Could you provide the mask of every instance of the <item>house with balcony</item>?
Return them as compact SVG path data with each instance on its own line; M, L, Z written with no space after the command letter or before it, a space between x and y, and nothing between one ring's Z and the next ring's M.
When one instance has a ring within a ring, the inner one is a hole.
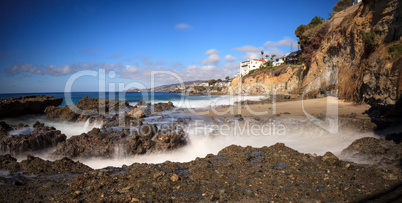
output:
M241 61L240 64L240 74L237 76L241 76L239 77L246 75L252 70L258 69L269 59L249 59L246 61Z
M299 51L295 51L290 53L290 54L286 56L285 60L286 64L290 65L294 65L298 64L300 55L301 53L300 49Z
M274 59L273 66L278 66L284 63L285 63L286 58L285 54L284 56L280 57Z

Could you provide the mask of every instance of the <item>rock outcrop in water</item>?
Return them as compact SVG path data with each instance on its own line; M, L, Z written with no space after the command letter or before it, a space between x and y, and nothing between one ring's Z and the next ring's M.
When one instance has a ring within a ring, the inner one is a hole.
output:
M373 164L377 164L381 166L386 165L386 166L390 165L398 167L402 164L402 144L398 143L395 143L395 141L384 138L379 139L371 137L367 137L356 140L345 149L341 152L340 158L354 160L358 162L368 163Z
M9 153L13 154L29 152L47 149L47 148L54 147L59 143L66 140L66 136L59 131L52 127L45 126L44 124L37 122L33 125L32 131L27 134L11 135L7 134L12 130L21 129L21 127L13 128L4 122L1 122L2 130L0 133L0 153ZM24 128L29 128L28 126Z
M0 99L0 118L11 117L33 114L43 114L45 109L50 106L59 106L63 102L63 98L58 98L51 96L38 95L36 96L31 96L17 97L6 99Z
M63 107L49 107L45 109L45 114L48 119L56 120L79 121L85 121L92 116L102 115L107 114L113 114L117 111L125 111L129 106L128 102L115 99L91 98L85 96L76 105L72 105Z
M97 128L92 129L90 132L82 134L78 136L73 136L64 142L57 145L56 151L52 153L55 157L65 156L73 158L74 157L86 157L84 158L97 157L110 158L116 156L122 157L123 156L141 154L153 152L161 152L176 149L186 144L186 135L183 130L171 131L165 131L159 130L157 126L153 124L145 124L138 127L138 130L123 129L120 131L115 131L111 129L108 130L104 128L101 130Z

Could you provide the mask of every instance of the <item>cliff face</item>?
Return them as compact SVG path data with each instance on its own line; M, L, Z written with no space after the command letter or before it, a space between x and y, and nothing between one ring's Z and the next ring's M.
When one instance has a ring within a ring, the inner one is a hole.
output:
M361 4L355 5L356 10L349 15L344 16L341 22L336 25L332 25L318 50L312 59L312 63L309 70L306 74L301 87L306 88L318 77L323 77L330 80L335 80L335 84L339 92L339 98L356 102L365 102L371 105L384 105L382 106L394 105L401 97L401 90L400 81L402 65L401 58L387 58L388 48L392 45L401 43L401 38L402 30L400 25L402 24L401 7L399 0L377 0L375 1L363 1ZM369 43L367 38L371 32L374 43ZM334 15L334 19L338 17ZM328 22L334 24L335 22Z
M340 99L357 102L364 102L376 107L387 108L382 110L395 110L395 107L400 107L400 102L402 94L402 57L399 55L391 56L389 50L392 45L402 46L402 9L400 0L363 0L363 2L353 6L342 12L337 13L329 22L326 22L325 34L320 43L318 48L311 55L311 63L306 65L301 75L301 81L297 81L299 91L308 94L315 94L327 90L338 90L338 95ZM244 89L256 82L262 83L270 87L274 84L294 84L292 78L294 77L272 77L262 74L254 79L246 77L241 89ZM239 85L231 83L234 89ZM294 88L284 88L288 91Z
M292 93L298 90L301 84L301 74L305 67L303 66L286 66L281 68L281 70L263 71L256 71L252 74L245 76L241 78L235 78L233 79L229 88L229 92L232 92L236 94L240 93L245 94L273 94L270 92L275 91L276 93L285 94Z

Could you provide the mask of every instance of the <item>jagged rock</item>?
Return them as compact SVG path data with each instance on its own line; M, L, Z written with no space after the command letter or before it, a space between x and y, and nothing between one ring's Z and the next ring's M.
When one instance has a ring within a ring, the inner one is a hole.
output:
M322 161L323 161L329 165L331 166L333 165L337 165L339 161L338 157L336 157L333 153L329 152L326 152L324 156L322 157Z
M0 122L0 136L6 136L8 132L8 131L12 130L11 126L6 123L7 122L1 121Z
M136 119L142 118L146 116L142 108L136 108L126 113L126 116Z
M86 96L79 101L77 105L73 106L73 105L61 107L49 107L45 109L45 114L48 119L56 120L79 121L85 121L92 116L102 115L105 114L112 113L118 110L125 110L129 106L128 102L115 99L89 98Z
M154 124L145 124L147 125L142 125L139 127L138 134L140 136L152 138L158 131L158 127Z
M0 151L4 153L12 153L12 154L24 152L34 151L41 150L52 147L56 146L60 142L66 141L66 136L59 131L52 127L47 127L37 121L34 126L34 130L28 134L24 135L25 134L6 136L0 136Z
M162 102L154 104L154 111L156 112L160 112L169 110L173 108L174 108L174 107L173 103L169 101L170 102L165 103L162 103Z
M53 120L60 120L73 121L77 119L79 115L71 110L68 106L61 107L49 106L51 107L47 107L44 112L47 118Z
M7 117L14 117L23 115L34 114L43 114L45 109L50 106L58 106L62 103L63 99L62 98L58 98L51 96L38 95L36 96L31 96L17 97L6 99L0 99L0 118Z
M86 133L82 133L81 135L71 137L63 143L58 144L56 150L51 154L56 157L64 156L73 158L78 156L83 157L111 157L115 152L117 144L120 141L125 137L127 132L112 131L104 132L97 128L93 128L90 132Z
M371 163L378 163L388 165L398 165L402 157L402 144L397 144L391 140L387 140L384 138L378 139L371 137L366 137L356 140L345 149L341 153L340 157L346 159L356 159L359 161Z
M128 154L143 154L148 152L159 151L157 152L172 150L179 148L187 143L186 136L185 132L183 130L177 131L161 131L157 132L157 128L156 125L144 125L140 127L146 126L142 133L140 129L137 134L135 131L128 143Z
M113 99L95 98L89 98L85 95L77 104L76 106L81 109L84 110L96 110L94 111L100 113L104 112L107 113L116 111L121 110L125 110L129 105L127 101L121 101L117 99Z
M95 128L88 133L84 133L78 136L73 136L64 142L57 145L56 151L51 154L56 157L65 156L73 158L76 157L102 157L109 158L115 156L124 156L138 154L142 154L154 151L163 151L176 149L186 144L186 135L183 130L170 131L166 132L158 131L156 124L147 124L139 126L137 131L130 132L127 128L122 131L107 130Z
M140 102L139 100L137 104L138 106L142 106L146 105L146 102L144 100L140 100Z

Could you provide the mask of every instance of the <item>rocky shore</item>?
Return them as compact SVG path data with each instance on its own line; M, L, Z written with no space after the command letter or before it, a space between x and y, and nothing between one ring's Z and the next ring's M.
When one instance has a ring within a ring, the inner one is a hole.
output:
M69 116L72 111L67 107L47 107L45 111L48 118L64 121L74 121L101 122L102 126L85 133L68 138L58 130L39 122L31 126L23 124L11 125L0 121L1 150L0 161L0 201L5 202L34 201L67 201L168 202L208 202L212 201L293 202L347 201L352 202L368 200L384 201L400 197L402 193L402 177L401 172L402 148L400 134L390 134L382 138L366 137L355 140L340 153L338 157L329 151L320 157L315 154L301 153L281 143L259 148L232 145L224 148L217 153L186 162L172 162L168 161L158 164L146 164L134 163L128 166L93 169L75 160L82 160L95 158L106 159L123 158L155 153L168 153L183 147L190 141L184 128L191 122L191 118L177 118L165 113L175 108L172 102L150 104L140 100L134 107L120 101L104 100L106 114L101 114L102 110L98 105L100 100L84 97L76 106L89 113L83 116L74 112ZM212 124L219 125L238 122L241 127L250 124L264 125L273 123L287 125L290 134L298 131L311 129L316 136L321 136L327 132L316 128L316 124L325 120L318 115L315 123L275 117L259 118L238 114L233 117L212 118ZM350 133L349 129L353 129L353 133L373 132L379 127L367 119L353 114L339 116L340 133ZM49 161L32 155L33 152L46 149L50 151ZM288 105L297 102L299 98L286 95L282 99ZM26 159L18 162L16 158L24 154L28 154ZM220 136L213 131L208 136Z
M228 146L215 155L211 154L206 157L183 163L167 162L159 164L134 164L120 168L107 168L99 170L93 170L78 162L74 162L67 158L52 162L29 156L27 160L19 162L9 155L0 155L1 169L7 174L2 176L0 187L0 199L4 202L29 201L85 201L92 202L96 201L141 202L168 202L199 201L203 202L218 201L233 201L318 202L325 201L336 202L343 201L354 202L366 200L384 201L398 199L402 193L401 183L402 179L400 167L385 166L379 167L352 163L339 160L336 156L329 152L322 156L300 153L280 143L271 146L259 148L234 146Z

